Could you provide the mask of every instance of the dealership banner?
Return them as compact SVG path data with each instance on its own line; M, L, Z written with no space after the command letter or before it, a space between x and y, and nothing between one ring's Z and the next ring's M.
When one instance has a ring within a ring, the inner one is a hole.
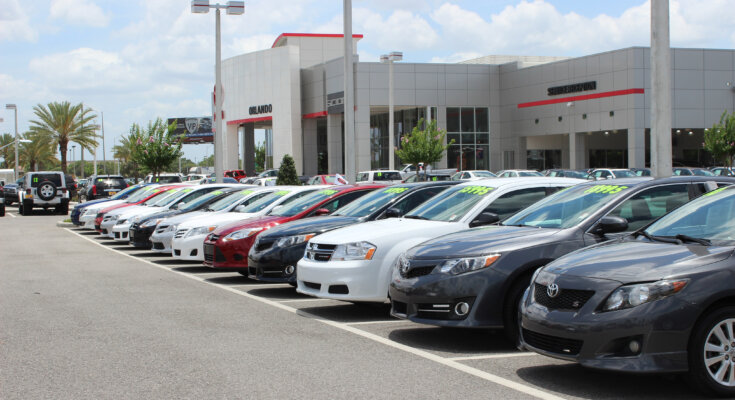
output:
M168 118L168 124L170 125L175 122L176 126L174 133L175 135L185 135L184 144L209 143L213 142L213 138L212 117L191 117L187 118Z

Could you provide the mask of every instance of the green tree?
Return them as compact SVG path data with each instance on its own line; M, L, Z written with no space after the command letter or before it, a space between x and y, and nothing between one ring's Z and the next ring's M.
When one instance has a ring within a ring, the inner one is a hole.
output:
M723 162L728 167L732 166L735 155L735 112L728 115L727 111L724 111L720 118L720 122L715 124L709 129L704 131L704 140L703 147L710 152L715 160Z
M144 168L145 172L151 173L155 179L160 173L169 168L175 163L182 154L182 137L174 135L175 123L167 126L160 117L154 122L149 122L145 130L135 123L131 128L129 135L135 138L135 146L132 157L135 162Z
M280 166L277 178L276 185L302 185L298 177L293 158L290 155L286 154L283 158Z
M22 135L25 140L30 140L30 143L21 143L19 146L19 164L23 165L25 171L36 171L50 168L58 163L54 148L46 138L38 134L28 132Z
M132 176L136 178L139 178L141 174L138 166L133 157L137 145L136 143L137 137L131 134L129 134L120 138L119 144L113 145L113 157L121 161L121 173L126 176Z
M97 146L96 137L97 125L91 122L97 117L89 108L83 109L81 104L72 105L68 100L60 103L54 102L44 106L40 104L32 108L37 119L30 121L30 130L50 142L60 151L61 159L61 170L66 173L67 169L67 148L70 141L76 142L85 148L90 149Z
M256 174L265 170L266 152L265 143L261 142L260 144L255 146L255 168Z
M14 135L7 133L0 135L0 147L8 145L0 151L0 155L3 159L3 161L0 165L3 169L9 169L13 168L15 160L14 157L14 146L10 145L14 142Z
M418 171L421 163L426 166L441 160L446 150L454 141L452 140L445 145L446 130L438 130L436 124L436 120L432 120L429 124L425 124L423 118L418 121L417 126L413 128L412 132L402 137L400 141L400 148L396 148L395 153L403 163L414 165ZM423 125L425 129L420 129Z

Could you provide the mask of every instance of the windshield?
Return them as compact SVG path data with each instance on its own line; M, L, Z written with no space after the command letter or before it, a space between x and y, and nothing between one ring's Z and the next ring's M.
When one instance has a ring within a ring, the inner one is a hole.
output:
M339 209L331 215L340 216L356 217L358 218L368 216L386 204L393 199L401 195L409 189L408 187L391 187L374 191L354 201Z
M237 212L246 213L256 213L261 211L267 207L271 204L282 199L283 197L288 195L292 191L286 190L281 190L271 193L256 201L246 206Z
M633 171L625 170L612 170L613 173L616 178L635 177L637 176Z
M144 202L143 205L149 206L160 207L166 205L175 199L180 195L182 189L177 188L175 189L170 189L158 196L156 196Z
M143 189L135 193L126 199L126 203L136 203L154 194L161 189L157 186L151 186Z
M518 176L523 177L529 177L542 176L544 175L539 172L531 171L519 171L518 174Z
M117 194L112 197L111 196L111 200L119 200L124 198L130 194L131 195L133 194L132 193L137 191L143 187L137 186L132 186L125 189L124 189Z
M731 245L735 240L735 189L720 188L705 194L662 217L647 228L645 232L651 236L664 237L689 237L724 242Z
M477 177L497 177L496 175L488 171L475 171L474 174Z
M406 214L405 218L412 218L451 222L459 220L477 204L496 189L493 187L478 185L473 185L469 186L464 186L454 187L434 197L433 200L425 203L414 210Z
M206 210L209 211L221 211L226 209L236 203L252 195L256 192L253 190L248 189L234 192L230 195L216 201L209 205Z
M590 215L594 213L606 204L618 198L629 190L632 185L612 185L601 184L593 185L574 186L554 194L532 205L504 221L502 225L519 225L559 229L569 228L575 226L583 221Z
M400 180L402 179L400 173L396 172L375 172L373 177L373 181L381 181L396 180Z
M270 215L281 216L285 216L287 217L296 215L308 209L314 205L335 194L339 193L339 190L331 189L324 189L318 191L309 193L309 194L284 204L279 209L270 211Z
M324 176L324 181L328 184L334 184L336 179L336 176L331 175L328 175Z
M186 203L184 207L179 210L186 212L193 211L208 204L212 202L216 199L225 193L221 190L214 190L214 191L206 193L198 197L191 201Z
M716 175L712 172L708 170L702 169L693 169L692 171L695 176L714 176Z

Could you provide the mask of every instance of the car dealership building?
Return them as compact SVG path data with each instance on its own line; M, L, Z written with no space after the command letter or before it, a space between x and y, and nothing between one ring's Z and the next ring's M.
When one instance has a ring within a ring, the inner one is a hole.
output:
M499 170L513 168L533 168L644 167L649 161L650 99L649 48L635 47L575 58L514 56L489 56L456 64L394 63L395 143L415 126L420 118L435 118L439 127L448 131L447 140L454 140L438 167ZM241 156L249 176L253 171L254 129L266 129L266 145L276 167L285 153L294 157L299 175L344 172L345 155L357 159L357 171L388 167L388 64L355 61L355 154L344 155L343 112L343 35L331 34L283 34L278 37L270 49L240 55L223 61L224 121L226 125L225 162L227 169L237 168L239 134L243 143ZM735 50L672 49L672 144L674 165L710 165L710 157L702 148L704 130L717 122L724 111L732 112L735 100ZM361 35L352 36L355 52Z

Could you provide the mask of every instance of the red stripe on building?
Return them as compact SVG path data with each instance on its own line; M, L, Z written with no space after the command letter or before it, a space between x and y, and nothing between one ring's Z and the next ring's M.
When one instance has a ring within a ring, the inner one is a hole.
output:
M283 33L277 37L272 46L272 48L276 46L281 39L285 37L316 37L333 38L344 37L344 34L330 34L308 33ZM364 35L360 34L353 34L352 38L362 39Z
M227 121L227 125L238 125L246 123L251 123L265 121L272 121L272 116L266 116L264 117L260 117L244 119L237 120Z
M629 89L605 92L574 96L544 100L524 103L520 103L516 106L519 108L525 108L545 105L563 103L575 101L581 101L602 98L619 96L633 94L644 94L644 88L632 88L634 89Z
M316 118L323 117L327 116L327 111L321 111L319 112L311 113L307 114L303 114L302 117L304 119L312 119Z

